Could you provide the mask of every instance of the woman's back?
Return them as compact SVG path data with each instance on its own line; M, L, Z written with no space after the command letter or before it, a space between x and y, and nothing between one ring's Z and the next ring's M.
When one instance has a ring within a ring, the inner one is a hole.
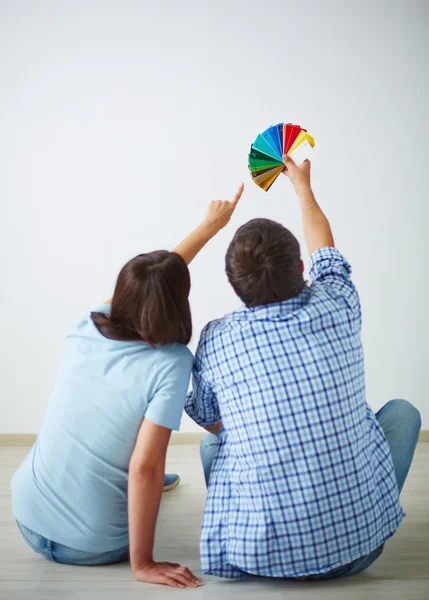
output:
M37 441L12 480L12 504L15 518L28 528L47 538L78 550L101 552L119 548L128 544L127 491L129 463L143 416L157 424L170 429L178 429L185 399L192 363L192 355L183 344L171 344L155 348L143 342L123 342L106 338L99 332L89 314L67 336L66 351L59 370L49 406ZM109 314L110 305L101 305L97 310Z

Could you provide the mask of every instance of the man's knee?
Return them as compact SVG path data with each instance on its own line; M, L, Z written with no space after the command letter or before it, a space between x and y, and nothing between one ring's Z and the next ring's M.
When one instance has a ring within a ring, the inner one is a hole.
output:
M214 446L217 446L219 442L219 437L211 433L207 433L201 441L200 444L200 449L203 449Z
M203 464L209 463L212 461L217 449L219 442L219 437L213 434L209 433L203 437L200 443L200 456Z
M386 404L386 407L389 407L389 412L391 412L392 418L401 422L407 422L411 424L415 427L420 428L421 426L421 416L419 410L412 404L406 400L402 399L393 399Z

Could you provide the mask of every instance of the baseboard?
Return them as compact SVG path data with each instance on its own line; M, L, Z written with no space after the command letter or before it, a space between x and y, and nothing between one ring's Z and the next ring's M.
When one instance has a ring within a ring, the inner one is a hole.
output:
M0 447L5 447L5 446L9 447L24 446L24 447L28 446L32 446L36 440L37 434L0 434Z
M179 444L183 445L188 444L199 444L202 439L207 433L205 430L200 432L173 432L171 439L171 444Z
M419 437L419 441L420 443L422 442L429 443L429 430L421 430Z
M25 447L32 446L37 438L36 434L0 434L0 447L18 447L20 446ZM178 445L199 444L205 433L204 431L200 432L173 432L171 439L171 444ZM421 443L429 443L429 430L423 430L420 432L419 441Z
M0 434L0 447L20 447L18 446L27 447L32 446L36 440L37 434ZM199 444L206 433L203 431L199 432L173 432L171 438L171 444L177 445L178 444L182 445L191 444Z

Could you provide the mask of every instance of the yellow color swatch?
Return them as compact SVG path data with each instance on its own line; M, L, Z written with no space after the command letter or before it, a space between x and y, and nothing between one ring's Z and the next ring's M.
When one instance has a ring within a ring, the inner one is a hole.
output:
M301 131L292 145L289 149L287 153L288 155L295 149L305 140L307 140L311 146L312 147L314 147L315 143L314 138L309 134L307 132Z

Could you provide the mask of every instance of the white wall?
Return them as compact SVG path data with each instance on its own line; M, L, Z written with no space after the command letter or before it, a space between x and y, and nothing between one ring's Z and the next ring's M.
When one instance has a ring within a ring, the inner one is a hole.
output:
M0 165L2 291L1 298L1 432L33 432L38 431L62 351L64 335L77 318L110 295L119 267L138 252L171 247L200 221L210 198L229 198L242 179L248 187L231 225L192 264L193 350L200 330L207 321L239 306L223 272L223 253L237 226L253 217L264 216L282 221L302 239L298 205L288 181L282 177L266 195L251 183L247 170L247 151L256 134L277 121L302 123L316 138L317 156L312 168L315 193L332 222L337 244L352 263L363 306L368 398L375 409L392 397L406 397L418 406L429 429L429 392L425 380L429 366L428 207L428 4L413 0L343 1L236 1L228 0L56 2L3 0L0 4ZM183 431L197 428L184 419Z

